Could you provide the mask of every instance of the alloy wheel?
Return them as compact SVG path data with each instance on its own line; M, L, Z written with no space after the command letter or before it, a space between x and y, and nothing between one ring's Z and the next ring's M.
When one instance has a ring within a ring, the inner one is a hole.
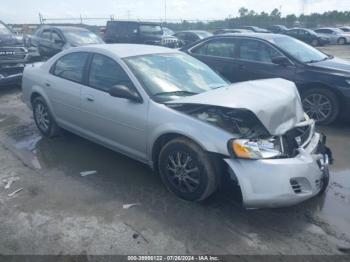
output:
M37 103L35 109L35 118L39 128L44 132L46 132L49 130L50 126L50 120L48 112L46 108L42 103Z
M200 170L197 164L187 152L181 151L177 151L171 153L168 157L167 161L168 161L166 169L167 175L171 184L180 191L186 193L191 193L195 192L198 188L200 184L200 173L199 175Z
M314 119L319 122L323 121L329 117L332 113L333 108L330 99L322 94L310 94L303 99L303 106L305 111L308 115L309 117Z

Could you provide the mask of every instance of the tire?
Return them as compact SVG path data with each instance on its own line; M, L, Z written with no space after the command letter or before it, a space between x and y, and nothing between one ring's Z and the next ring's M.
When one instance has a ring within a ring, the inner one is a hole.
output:
M323 125L328 125L334 122L338 116L339 112L339 101L334 93L324 88L313 88L301 93L303 107L305 112L310 116L308 117L315 119L318 124Z
M321 195L325 193L328 187L330 179L329 172L329 170L327 170L327 174L326 175L322 177L322 185L321 189L319 193L319 195Z
M319 46L319 41L317 39L313 39L311 43L311 45L315 47L318 46Z
M339 38L337 42L339 45L345 45L346 43L346 39L344 38Z
M210 157L209 154L196 144L190 140L185 138L177 138L168 142L161 150L159 155L158 168L160 176L167 189L183 200L190 201L203 201L215 192L220 183L220 170L218 160Z
M44 99L40 96L34 99L32 103L33 113L34 119L37 127L43 136L48 137L54 137L60 134L60 129L53 117Z

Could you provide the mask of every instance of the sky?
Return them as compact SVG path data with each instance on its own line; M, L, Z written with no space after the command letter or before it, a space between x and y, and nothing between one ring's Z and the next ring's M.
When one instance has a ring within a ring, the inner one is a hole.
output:
M238 15L238 9L243 6L249 9L253 9L257 12L265 11L270 12L275 8L279 8L282 12L283 16L294 13L298 15L303 11L302 2L306 2L305 9L306 14L314 12L322 12L331 10L346 11L350 11L350 0L54 0L0 0L1 5L0 12L0 19L7 23L39 23L38 13L40 13L46 18L57 18L86 17L109 17L113 14L116 19L164 19L166 13L167 20L173 19L202 20L222 19L226 17ZM89 22L91 24L102 24L106 21L100 20L94 20ZM167 8L165 13L165 3Z

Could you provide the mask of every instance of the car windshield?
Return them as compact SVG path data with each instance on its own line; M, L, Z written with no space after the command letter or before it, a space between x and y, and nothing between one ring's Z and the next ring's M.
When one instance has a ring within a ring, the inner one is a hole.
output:
M156 54L125 58L127 64L144 87L151 95L155 101L163 102L175 99L181 96L187 96L201 93L227 85L228 83L206 65L199 61L185 54L173 53L175 54Z
M173 32L171 29L167 28L163 28L163 31L164 35L170 35L170 36L174 34L174 30Z
M197 35L202 38L206 38L212 36L212 34L208 32L197 32Z
M72 43L76 45L83 45L96 44L100 44L104 43L102 39L100 37L93 33L89 31L81 30L82 31L75 30L77 31L64 31L64 34L68 41L68 42Z
M337 28L332 28L331 30L337 33L338 33L342 34L343 32L341 29Z
M159 25L141 25L139 26L139 30L141 33L156 34L163 34L163 31L161 26Z
M316 62L328 59L329 57L325 54L312 47L311 46L296 39L289 37L277 37L279 38L275 38L268 40L273 43L278 47L298 60L305 63L309 63Z
M0 23L0 34L11 34L12 32L4 25Z

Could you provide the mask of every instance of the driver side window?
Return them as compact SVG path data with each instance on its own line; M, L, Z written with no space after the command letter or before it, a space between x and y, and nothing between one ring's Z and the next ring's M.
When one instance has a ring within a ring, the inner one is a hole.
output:
M132 87L132 83L130 79L122 67L117 63L113 60L103 55L95 54L92 60L90 68L89 77L89 86L108 93L110 89L115 85L122 84L127 86L130 88Z

